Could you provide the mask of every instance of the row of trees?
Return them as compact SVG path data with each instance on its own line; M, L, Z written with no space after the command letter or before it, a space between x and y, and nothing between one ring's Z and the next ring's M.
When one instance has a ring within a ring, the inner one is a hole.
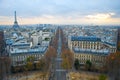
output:
M66 38L64 34L62 29L60 29L61 36L62 42L62 51L65 51L63 50L68 49L68 44L66 43L68 43Z
M57 28L57 30L54 37L52 39L50 43L50 45L46 53L45 54L45 59L49 67L50 67L50 63L51 65L55 59L57 55L58 41L59 34L59 30Z
M73 68L74 59L73 56L74 56L72 52L70 50L66 49L67 50L62 51L62 55L61 56L63 60L62 61L61 65L63 68L68 70Z
M50 43L50 46L54 47L57 51L58 45L58 40L59 34L59 30L57 28L57 30L54 37L52 37L52 39Z
M50 73L49 77L50 78L48 79L53 78L55 69L55 65L54 62L55 64L55 59L57 56L58 43L59 33L59 29L57 29L57 30L54 37L52 39L50 43L50 45L46 53L45 54L45 59L47 64L47 68L48 68Z
M48 67L50 67L50 65L55 59L57 55L56 53L57 53L56 49L54 47L50 46L47 51L45 55L45 59Z
M61 58L62 56L62 61L61 65L63 69L65 69L69 70L73 68L74 60L74 55L67 47L67 41L62 30L63 29L59 29L60 31L62 42L62 51Z
M120 50L120 41L118 41L118 50Z
M89 60L87 60L84 66L86 68L84 69L88 71L92 70L93 65L91 61ZM78 59L75 59L74 66L76 70L80 70L80 66L81 66Z
M26 71L39 70L43 70L42 66L45 66L46 64L45 60L44 59L44 58L39 59L41 60L35 61L35 57L31 56L29 56L25 61L26 64L24 65L19 66L21 65L17 66L15 66L11 68L11 71L14 73L22 72ZM44 64L43 65L43 63L44 63Z
M28 70L29 71L37 70L38 72L38 70L42 72L43 73L48 71L46 70L48 70L46 66L47 64L44 58L42 58L39 60L35 62L35 57L31 56L29 56L26 60L25 62L27 63L25 65L12 67L12 72L16 73L18 75L16 77L20 76L18 74L18 72L23 72L26 76L26 80L28 80L28 76L27 78L28 74ZM44 76L43 77L44 79Z
M112 80L120 80L120 51L115 52L117 53L111 53L108 57L106 63L107 68L106 66L106 68L108 72L108 73Z

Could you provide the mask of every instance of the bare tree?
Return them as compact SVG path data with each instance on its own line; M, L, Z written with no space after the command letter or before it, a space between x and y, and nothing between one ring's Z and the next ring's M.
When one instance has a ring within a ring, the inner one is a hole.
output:
M73 53L69 50L65 50L61 53L63 54L61 55L63 59L62 64L61 64L63 68L70 69L74 68L73 67L74 61L74 57Z
M11 62L9 58L7 57L0 57L0 80L4 80L5 78L8 79L8 76L10 72L10 64Z
M115 52L117 53L111 53L108 57L106 63L109 75L111 78L111 79L116 80L120 80L120 51Z
M45 55L45 58L48 64L50 64L53 58L54 60L56 56L57 56L55 48L54 48L51 46L50 46L47 51Z

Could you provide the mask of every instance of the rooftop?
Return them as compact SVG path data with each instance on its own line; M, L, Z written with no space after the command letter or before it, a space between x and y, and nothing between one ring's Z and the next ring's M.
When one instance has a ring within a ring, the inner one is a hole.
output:
M105 43L112 46L116 46L116 43L104 42Z
M96 50L86 49L74 48L73 47L73 51L76 53L80 53L78 54L82 53L91 54L95 54L108 55L110 53L109 50L104 49L100 50Z
M24 53L29 54L40 53L44 53L46 51L47 47L37 47L33 48L26 49L22 48L12 48L10 51L11 55L12 54Z
M94 36L72 36L71 39L73 41L91 41L96 42L97 41L101 41L101 39Z

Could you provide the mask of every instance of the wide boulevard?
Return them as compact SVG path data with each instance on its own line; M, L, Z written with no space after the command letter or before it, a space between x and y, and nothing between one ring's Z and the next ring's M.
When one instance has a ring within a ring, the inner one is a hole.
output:
M67 71L64 69L62 69L61 64L62 61L61 54L62 41L60 40L62 40L61 37L60 27L59 30L59 35L58 46L57 53L57 57L55 61L55 80L66 80L66 75Z

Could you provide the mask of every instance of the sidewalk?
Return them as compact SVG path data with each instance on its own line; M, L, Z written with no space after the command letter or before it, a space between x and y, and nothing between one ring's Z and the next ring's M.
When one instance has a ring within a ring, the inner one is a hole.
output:
M25 79L30 80L43 80L44 77L44 80L48 80L49 73L48 75L48 72L45 78L45 75L41 72L36 71L34 72L28 72L26 77L26 74L22 73L15 74L10 76L9 79L10 80L27 80Z

